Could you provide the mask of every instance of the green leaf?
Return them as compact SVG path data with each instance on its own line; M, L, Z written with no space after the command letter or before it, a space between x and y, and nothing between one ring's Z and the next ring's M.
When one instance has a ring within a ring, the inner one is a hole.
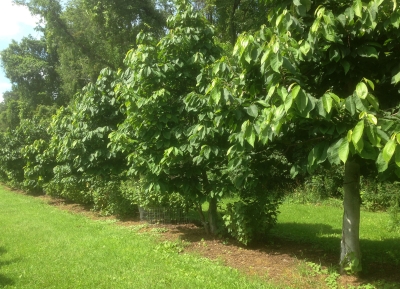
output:
M371 124L377 125L377 119L374 115L370 114L369 115L368 113L367 118Z
M361 18L362 16L362 1L360 0L355 0L353 4L354 14L359 17Z
M365 130L366 132L366 134L370 142L373 146L379 146L380 144L381 139L377 133L376 131L376 127L374 126L368 125Z
M288 112L290 108L291 108L293 103L293 99L292 94L288 94L288 95L285 100L284 103L284 107L286 112Z
M359 47L357 50L358 55L362 57L372 57L378 59L378 53L375 47L366 45Z
M379 111L379 103L377 99L371 94L369 93L367 96L367 100L372 106L376 111Z
M293 100L296 99L297 96L299 92L301 87L298 85L296 85L291 89L290 93L292 97Z
M324 118L326 118L326 110L324 108L323 104L322 99L319 99L317 102L317 106L319 115L323 117Z
M363 79L365 80L372 90L374 90L375 87L373 82L371 80L364 78Z
M395 154L395 162L398 167L400 167L400 149L396 149Z
M283 60L281 55L279 54L274 54L271 59L270 63L271 67L275 72L280 73L280 69L283 63Z
M392 14L390 18L390 22L395 28L399 28L400 20L400 15L397 13L392 13ZM397 0L393 0L394 2Z
M332 61L337 62L340 60L341 56L340 57L340 52L339 50L334 48L335 47L331 47L329 50L329 59L332 63Z
M312 173L316 167L316 165L323 163L327 158L327 154L328 146L326 142L322 142L315 146L310 152L308 156L308 164L307 168L310 173Z
M359 154L363 159L367 159L371 160L376 161L377 157L378 154L376 149L375 149L367 142L365 142L365 144L362 150L360 152L359 150Z
M337 20L340 22L343 27L345 27L346 23L346 16L343 14L339 14L341 15L337 16Z
M345 106L348 111L349 111L352 116L356 113L356 105L354 101L352 96L350 96L346 98L345 102Z
M250 106L245 108L246 111L248 115L249 115L255 118L256 117L258 116L258 107L254 104L250 105Z
M346 137L348 142L350 143L352 139L352 137L353 131L351 130L349 130Z
M382 172L386 170L388 167L388 162L386 161L385 160L383 156L383 152L381 152L378 156L377 161L376 159L376 163L378 170L378 172Z
M300 90L299 93L296 98L296 103L298 108L301 113L306 109L308 102L308 98L306 94L305 94L303 90Z
M307 55L311 48L311 47L308 41L305 41L303 45L301 46L300 47L300 52L304 54L305 55Z
M393 76L391 80L391 84L397 84L400 80L400 72L397 73L397 74Z
M346 162L348 158L349 152L349 141L348 143L347 138L343 138L343 140L338 149L338 155L340 159L343 163L347 163Z
M244 138L253 148L254 146L256 136L256 132L253 126L252 127L251 125L247 127Z
M362 120L358 122L353 131L352 136L352 141L354 145L358 145L357 144L360 140L362 136L364 128L364 120Z
M383 152L383 159L387 162L389 162L392 157L394 153L396 148L396 144L395 140L390 139L386 144L384 148L382 154Z
M365 83L363 82L361 82L357 84L356 89L356 95L361 99L366 99L366 98L368 94L368 89Z
M349 62L345 60L342 60L340 63L342 66L344 70L345 74L346 75L350 69L350 67L351 67Z
M354 146L357 152L359 153L363 152L364 148L364 141L362 137L357 143L353 143Z
M343 139L339 139L339 140L330 146L327 151L328 159L331 164L334 164L339 165L340 163L340 159L338 154L339 148L341 144L343 141Z
M331 92L329 92L329 94L333 100L337 103L340 103L340 98L335 94Z
M210 146L206 145L204 145L202 149L204 155L206 159L209 159L210 154L211 150Z
M328 112L326 113L330 113L330 112L332 108L332 97L328 94L324 94L322 98L323 105L325 109Z
M211 96L215 103L215 104L219 104L219 102L221 98L221 93L220 89L219 89L215 87L214 88L212 91Z
M170 131L163 131L162 133L164 137L164 138L169 139L170 139L171 135Z

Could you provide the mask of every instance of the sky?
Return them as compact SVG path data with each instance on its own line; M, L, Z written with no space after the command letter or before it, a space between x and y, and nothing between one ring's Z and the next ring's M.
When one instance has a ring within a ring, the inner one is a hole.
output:
M6 49L8 47L12 40L20 41L24 36L28 36L30 34L35 38L40 36L39 32L34 31L38 18L31 15L29 11L26 7L22 6L13 5L12 0L0 0L0 50ZM4 69L0 66L0 102L4 101L3 100L3 93L6 91L11 89L11 84L9 80L5 77Z

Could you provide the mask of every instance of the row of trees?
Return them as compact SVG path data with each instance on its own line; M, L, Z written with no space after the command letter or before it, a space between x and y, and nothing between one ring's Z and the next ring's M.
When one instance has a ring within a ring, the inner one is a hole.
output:
M229 205L223 218L226 229L239 240L246 243L262 238L276 220L279 192L297 176L312 173L321 166L345 164L343 233L341 245L341 266L354 271L361 270L359 241L360 201L360 166L375 170L383 178L395 178L400 175L400 132L398 115L400 70L398 59L400 13L394 2L356 0L351 3L336 1L313 3L309 0L262 1L248 18L253 1L194 1L196 9L186 1L180 0L173 9L167 1L152 5L129 1L93 3L89 0L74 0L64 10L56 0L33 0L22 2L45 20L43 40L25 39L20 43L13 43L2 54L3 67L14 84L1 108L4 132L1 136L0 175L3 181L26 189L65 197L77 201L94 204L97 209L128 212L138 200L138 195L154 198L176 195L199 209L206 229L212 233L218 232L217 204L223 197L235 195L238 201ZM89 80L92 80L69 101L67 96ZM209 204L207 219L202 215L201 205L206 200ZM94 80L97 70L104 65L108 67ZM123 64L122 53L131 46ZM168 13L173 15L162 26ZM64 105L55 112L55 105ZM169 7L160 11L157 7Z

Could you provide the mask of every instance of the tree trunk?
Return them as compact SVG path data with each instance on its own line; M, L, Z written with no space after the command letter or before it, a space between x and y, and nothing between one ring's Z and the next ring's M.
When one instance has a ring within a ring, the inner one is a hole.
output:
M215 197L211 198L210 198L209 202L208 215L208 220L209 230L211 234L216 235L217 231L217 198Z
M342 230L341 251L340 261L341 273L347 272L354 273L361 271L361 254L359 240L360 210L361 201L360 194L360 167L356 162L348 160L345 165L344 182L344 209Z
M197 205L197 209L201 219L201 222L206 232L206 234L209 234L210 233L209 230L208 222L206 220L206 218L205 218L203 213L201 204L200 203Z
M208 218L208 222L205 227L206 227L207 234L208 233L212 233L210 234L216 235L218 227L217 226L217 199L215 196L211 198L211 194L210 185L208 179L207 173L208 172L204 171L202 173L204 190L207 196L208 194L209 198Z
M231 14L230 12L229 27L230 37L231 42L233 45L235 44L237 39L237 35L235 19L235 14L240 4L241 0L234 0L232 7Z

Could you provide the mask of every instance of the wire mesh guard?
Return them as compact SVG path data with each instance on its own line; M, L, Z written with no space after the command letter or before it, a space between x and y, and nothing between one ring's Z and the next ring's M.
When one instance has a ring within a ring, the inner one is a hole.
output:
M152 224L184 224L189 223L189 218L187 212L180 208L156 207L147 208L139 207L140 221L146 221Z

